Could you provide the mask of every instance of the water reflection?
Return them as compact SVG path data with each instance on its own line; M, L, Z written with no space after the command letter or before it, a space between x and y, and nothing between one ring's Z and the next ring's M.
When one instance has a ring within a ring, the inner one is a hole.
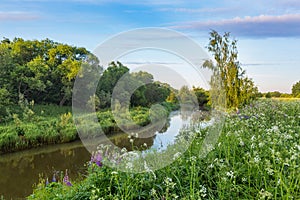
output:
M84 173L84 165L90 158L90 153L82 146L81 142L76 142L72 143L45 147L44 148L36 149L20 152L2 155L0 157L0 195L3 195L7 199L11 199L23 198L32 193L32 187L39 179L39 175L42 174L50 179L54 171L61 171L67 169L71 178L77 178L80 173Z

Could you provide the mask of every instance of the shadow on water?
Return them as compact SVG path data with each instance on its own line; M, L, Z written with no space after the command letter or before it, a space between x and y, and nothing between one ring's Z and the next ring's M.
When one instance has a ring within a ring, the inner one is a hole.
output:
M68 173L71 180L77 179L83 176L86 170L85 166L90 160L91 155L79 140L71 143L56 145L51 145L24 151L0 155L0 196L3 195L5 199L22 199L32 193L32 186L38 182L41 174L43 178L48 177L50 182L54 172L61 171L68 169ZM162 150L175 141L175 138L182 126L189 123L189 120L184 119L178 112L173 112L170 116L169 120L160 132L156 132L154 136L147 138L135 138L133 146L138 147L143 146L143 150L152 149ZM132 145L129 141L128 134L124 133L117 133L109 136L110 141L121 148L125 147L128 151L132 149Z
M67 168L71 178L78 178L80 173L84 173L84 164L90 159L90 154L82 145L81 141L77 141L72 143L49 146L14 153L6 154L0 156L0 194L4 196L7 199L20 199L32 193L32 186L38 182L40 173L45 177L49 176L50 181L55 170L56 171L63 171Z

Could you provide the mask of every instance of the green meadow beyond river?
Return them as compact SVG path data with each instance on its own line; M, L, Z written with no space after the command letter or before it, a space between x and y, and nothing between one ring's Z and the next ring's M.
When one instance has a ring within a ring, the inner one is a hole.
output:
M28 150L0 155L0 196L2 195L6 199L23 199L32 193L33 186L38 183L41 178L48 178L50 183L54 173L59 174L63 172L67 169L71 181L80 178L84 177L86 166L90 160L91 155L79 140L74 142L63 144L45 146ZM169 121L166 126L159 133L157 132L152 138L147 138L135 139L140 141L135 141L142 144L146 143L148 148L159 150L166 149L167 145L173 143L182 126L189 123L189 119L185 119L177 112L173 112L170 116ZM117 133L109 135L109 138L113 143L120 147L125 147L130 151L131 145L128 138L128 134L124 133Z

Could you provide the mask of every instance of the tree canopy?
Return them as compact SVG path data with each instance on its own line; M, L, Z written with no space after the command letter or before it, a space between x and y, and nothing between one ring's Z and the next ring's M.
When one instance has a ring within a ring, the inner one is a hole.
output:
M120 99L128 97L130 95L130 102L131 106L143 106L148 107L155 103L161 103L165 101L170 94L172 88L167 85L154 80L153 75L149 73L142 71L129 73L129 69L120 62L111 62L109 66L103 73L99 81L96 94L99 100L98 108L104 108L112 106L111 105L112 92L117 92ZM134 88L137 90L134 91L130 91ZM123 78L123 81L119 82L118 81ZM115 85L118 84L118 87ZM129 94L133 92L133 94Z
M83 63L92 62L99 63L98 59L85 49L55 42L51 40L47 39L39 41L37 40L25 40L21 38L16 38L11 41L6 38L0 42L0 74L1 98L5 98L12 102L17 102L20 94L30 101L33 100L38 103L50 103L62 105L66 105L70 104L72 90L75 78L80 68Z

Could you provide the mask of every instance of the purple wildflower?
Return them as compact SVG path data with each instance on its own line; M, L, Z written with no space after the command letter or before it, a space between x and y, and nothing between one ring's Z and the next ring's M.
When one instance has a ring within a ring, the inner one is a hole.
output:
M49 181L47 177L46 180L46 184L45 182L46 186L49 185Z
M100 153L99 153L92 155L91 159L91 163L95 163L96 164L100 167L102 166L102 157Z
M65 175L63 179L63 182L68 186L72 186L71 181L70 183L69 179L67 171L67 168L66 171Z
M57 182L55 175L55 172L53 175L52 182Z

